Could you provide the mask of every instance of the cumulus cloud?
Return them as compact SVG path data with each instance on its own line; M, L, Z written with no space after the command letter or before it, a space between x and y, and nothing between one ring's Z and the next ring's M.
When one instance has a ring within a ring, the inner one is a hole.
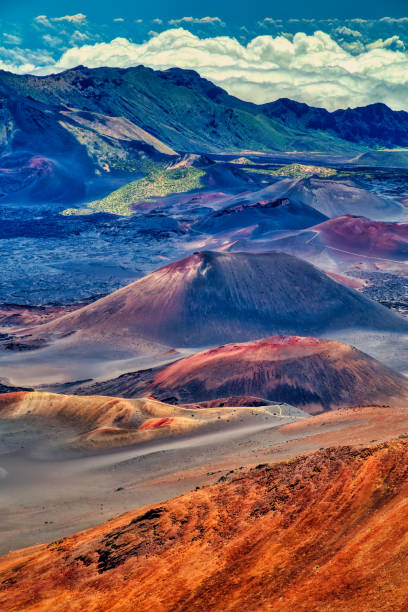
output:
M365 51L365 45L359 40L355 40L351 42L342 40L341 42L341 46L347 51L355 55L359 54Z
M50 18L45 15L39 15L34 18L34 22L38 25L45 26L43 27L54 28L53 23L62 22L70 23L76 25L81 25L86 23L86 15L79 13L78 14L61 16L62 17L52 17Z
M383 39L379 39L373 42L366 45L367 49L393 48L399 50L405 50L405 44L400 40L399 36L395 35L384 40Z
M169 24L175 26L183 23L200 24L217 24L224 27L225 23L218 17L208 17L210 16L199 18L195 18L186 16L179 19L173 19L169 21Z
M343 36L354 38L360 38L362 35L360 31L354 30L351 29L346 26L338 26L334 31L334 33Z
M77 13L79 14L71 15L67 15L59 17L51 18L51 21L56 22L62 22L64 21L75 24L81 24L85 22L86 20L86 15L81 13Z
M62 40L56 36L52 36L51 34L46 34L42 36L42 38L46 44L52 46L56 46L62 44Z
M34 18L34 22L37 24L47 27L52 27L52 25L46 15L38 15L38 16Z
M85 44L73 47L64 52L58 61L38 70L39 74L61 71L81 64L91 67L107 66L128 67L142 64L157 69L165 69L176 66L194 70L238 97L259 103L271 101L281 97L288 97L316 106L323 106L331 110L349 106L353 107L381 101L396 109L408 109L407 87L408 83L408 54L401 48L396 48L397 40L368 48L355 39L359 46L351 50L339 44L327 33L316 31L311 36L298 31L290 40L282 35L275 36L265 35L255 37L246 44L241 44L237 39L227 36L201 38L182 28L176 28L159 33L144 43L136 44L124 38L116 38L108 43Z
M34 73L38 70L38 66L47 66L51 65L53 61L53 57L48 51L40 50L28 50L17 47L12 48L0 47L0 69L18 73Z
M395 18L389 17L384 17L379 20L380 22L384 22L392 24L397 23L407 23L408 21L408 17Z
M120 17L116 18L114 18L113 21L116 22L123 22L125 21L124 18Z
M11 44L13 45L17 45L21 44L22 40L21 37L20 37L16 35L7 33L3 33L3 39L5 43Z
M70 44L74 45L78 43L82 43L86 40L89 39L89 35L87 33L79 31L80 30L75 30L72 35L70 39Z

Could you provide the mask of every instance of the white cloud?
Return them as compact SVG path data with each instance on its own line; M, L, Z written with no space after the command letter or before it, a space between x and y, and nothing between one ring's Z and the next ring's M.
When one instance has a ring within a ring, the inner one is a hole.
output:
M365 51L366 49L364 44L359 40L355 40L351 42L342 41L341 44L342 48L348 52L349 52L355 55L359 54Z
M79 14L60 16L62 17L48 17L45 15L39 15L36 17L34 19L35 24L50 28L54 28L53 23L63 22L68 23L75 25L82 25L86 23L86 15L81 13L77 13Z
M373 42L366 45L366 48L370 50L384 48L382 49L389 48L393 48L401 51L405 50L405 45L396 34L393 36L388 38L384 40L383 39L379 39Z
M124 18L120 17L116 18L114 18L113 21L116 22L123 22L125 21Z
M282 19L275 19L270 17L266 17L261 21L257 22L260 27L266 28L267 25L271 25L279 27L281 27L283 22Z
M352 41L353 48L345 48L324 32L316 31L312 36L298 31L290 41L283 36L258 36L245 45L228 36L201 38L182 28L163 31L140 45L123 38L117 38L108 43L87 44L73 47L64 52L56 63L49 63L45 68L43 63L30 70L39 74L61 71L82 64L89 67L108 66L127 67L142 64L157 69L165 69L176 66L194 70L238 97L260 103L271 101L281 97L286 97L331 109L350 106L354 107L381 101L396 109L408 109L408 54L398 46L397 37L370 48L362 46L359 40ZM17 72L23 72L23 68L14 62Z
M173 19L169 21L169 25L178 25L182 23L203 24L216 24L220 25L224 27L225 23L218 17L208 17L210 16L199 18L195 18L186 16L179 19Z
M0 69L21 73L35 73L39 66L50 65L53 61L53 59L49 52L42 50L24 50L20 48L0 47Z
M64 16L51 18L51 21L56 22L60 22L64 21L75 24L81 24L85 22L86 20L86 15L81 13L77 13L79 14L71 15L66 15Z
M75 30L72 35L70 39L70 44L74 45L78 43L83 43L84 41L89 39L89 35L85 33L78 30Z
M53 36L49 34L46 34L42 36L42 38L46 44L52 46L56 46L62 44L62 40L56 36Z
M397 23L404 23L408 22L408 17L394 18L388 17L384 17L379 20L380 22L384 22L392 24Z
M362 35L360 31L354 30L351 29L346 26L338 26L333 32L341 36L345 36L353 38L360 38Z
M16 45L20 45L22 41L21 37L18 36L13 34L3 33L3 36L4 42L9 44Z
M33 19L36 24L42 25L46 27L52 27L52 25L46 15L39 15Z
M152 20L152 22L158 25L161 25L163 23L162 19L158 18L156 18Z

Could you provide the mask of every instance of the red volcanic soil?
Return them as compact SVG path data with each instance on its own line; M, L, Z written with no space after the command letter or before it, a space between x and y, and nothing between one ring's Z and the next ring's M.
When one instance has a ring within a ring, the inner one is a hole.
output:
M389 257L405 261L408 257L408 224L389 223L371 220L365 217L346 215L341 217L333 218L310 229L317 231L327 244L333 248L345 249L356 253L379 257Z
M351 288L358 290L365 286L366 282L364 279L354 278L349 277L338 274L331 272L327 272L328 276L334 280L343 284Z
M401 440L357 450L348 446L318 451L311 455L272 465L263 464L226 482L203 488L156 506L128 513L97 527L51 544L34 547L8 554L0 560L0 607L11 611L84 610L88 612L133 610L165 612L250 611L308 612L312 611L371 612L375 610L405 611L408 598L408 442Z
M29 391L11 391L9 392L4 392L0 393L0 412L19 402L29 395Z
M154 429L169 426L174 420L175 419L164 417L166 418L152 419L151 419L144 423L139 427L139 430Z
M367 355L344 343L320 339L288 336L279 336L251 342L227 345L199 353L171 364L156 373L147 385L147 390L160 400L176 403L186 403L206 401L231 396L256 396L277 402L286 402L313 413L345 406L383 402L400 404L403 398L408 398L408 380Z

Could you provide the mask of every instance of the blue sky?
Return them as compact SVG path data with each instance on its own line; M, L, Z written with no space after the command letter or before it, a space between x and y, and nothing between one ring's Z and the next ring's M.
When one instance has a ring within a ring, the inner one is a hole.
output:
M1 0L0 16L18 20L30 19L37 14L44 14L55 16L66 14L85 13L92 19L97 21L115 18L119 12L123 17L134 18L153 19L157 17L168 20L185 16L201 17L203 13L217 15L224 20L234 23L246 20L255 20L268 16L279 18L304 17L322 18L335 17L347 18L358 17L374 19L385 16L402 17L407 15L407 0L343 0L339 2L332 2L317 0L292 0L288 2L265 0L258 0L254 2L239 0L208 0L204 3L194 3L189 0L179 0L175 3L161 0L108 0L42 0L38 2L31 0Z
M289 3L207 0L205 7L182 0L176 3L157 1L141 2L122 0L82 0L66 1L0 0L0 68L19 73L45 74L62 71L80 64L90 67L107 66L127 67L142 63L156 69L166 69L173 66L197 70L200 74L241 98L261 103L284 96L331 109L363 105L380 101L396 109L408 109L408 0L370 1L344 0L338 3L293 0Z

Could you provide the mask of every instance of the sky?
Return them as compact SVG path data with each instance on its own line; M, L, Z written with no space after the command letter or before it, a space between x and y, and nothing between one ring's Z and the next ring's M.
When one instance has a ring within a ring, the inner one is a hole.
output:
M189 0L179 0L172 2L165 0L76 0L26 0L2 0L0 4L0 16L18 20L31 19L38 14L46 14L55 17L68 14L85 13L93 20L111 19L120 16L130 19L149 19L160 18L164 20L186 16L200 17L204 14L218 15L223 20L244 25L244 20L255 21L266 16L285 19L294 18L351 18L355 17L375 19L385 16L402 17L407 15L407 0L341 0L341 2L331 2L320 0L292 0L288 2L273 0L258 0L251 2L247 0L207 0L202 3Z
M106 66L126 67L143 64L159 70L176 66L195 70L236 96L258 103L268 102L281 97L287 97L331 110L382 102L397 110L408 110L408 0L344 0L337 4L313 0L284 2L227 0L210 0L192 5L191 1L179 0L175 9L175 3L158 1L98 0L38 0L0 0L0 68L21 74L28 73L42 75L65 70L81 64L91 67Z

